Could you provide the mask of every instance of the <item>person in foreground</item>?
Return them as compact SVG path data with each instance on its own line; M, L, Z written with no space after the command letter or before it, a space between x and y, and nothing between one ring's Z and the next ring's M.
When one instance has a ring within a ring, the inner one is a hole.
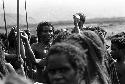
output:
M87 83L85 84L112 84L111 78L110 78L108 73L107 70L105 63L105 57L107 56L106 52L106 48L104 47L106 47L103 43L99 36L93 31L87 30L89 31L85 31L80 34L74 34L70 36L65 40L63 41L65 42L73 44L71 45L76 45L76 43L78 43L81 45L78 47L82 47L82 49L87 50L86 53L87 64L86 73L87 71L86 79Z
M85 84L86 81L83 81L86 79L85 72L86 65L86 61L85 57L86 57L85 51L81 49L81 48L74 45L63 42L61 43L57 43L51 47L48 53L47 62L46 71L47 79L47 83L50 84L82 84L80 83Z

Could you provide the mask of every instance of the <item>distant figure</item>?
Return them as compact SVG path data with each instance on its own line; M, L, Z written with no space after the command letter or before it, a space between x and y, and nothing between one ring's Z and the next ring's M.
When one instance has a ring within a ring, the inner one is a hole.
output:
M87 28L84 26L85 20L85 15L82 13L77 13L73 15L74 25L75 26L73 30L72 29L72 33L78 33L84 29L82 28Z

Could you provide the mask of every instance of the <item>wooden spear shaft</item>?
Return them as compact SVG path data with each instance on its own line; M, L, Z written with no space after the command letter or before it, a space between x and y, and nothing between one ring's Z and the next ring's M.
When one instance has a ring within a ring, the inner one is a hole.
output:
M19 21L19 0L17 0L17 34L18 46L18 50L17 54L20 58L20 34Z
M20 53L20 30L19 26L20 28L19 23L19 0L17 0L17 33L18 45L18 52L17 50L18 60L20 60L22 63L22 59ZM21 71L20 75L25 76L25 74L24 69L22 64L20 70Z
M8 34L7 33L6 21L5 11L5 7L4 0L3 1L3 5L4 17L5 26L6 34L6 38Z
M25 5L26 17L27 29L28 31L28 20L27 13L27 9L26 0L25 1Z

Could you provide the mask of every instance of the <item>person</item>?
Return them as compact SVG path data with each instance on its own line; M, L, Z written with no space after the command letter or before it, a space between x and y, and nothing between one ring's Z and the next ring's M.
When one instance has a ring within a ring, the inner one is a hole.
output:
M84 26L85 21L85 17L87 17L82 13L77 13L73 15L74 25L75 26L71 32L74 33L79 33L79 32L84 30L82 29L87 27Z
M85 80L87 76L86 75L86 55L85 53L86 49L85 51L80 47L73 45L69 43L62 42L58 42L60 43L57 43L51 46L48 53L47 57L46 74L47 84L87 84Z
M54 34L54 28L52 24L48 22L40 22L37 27L37 31L36 29L37 32L38 42L31 45L32 50L34 53L36 59L43 59L44 57L44 55L49 48L51 46Z
M45 62L44 64L45 61L44 60L46 59L46 55L50 46L52 45L54 34L54 28L52 24L48 22L40 22L37 27L37 31L36 29L37 32L38 42L31 45L32 50L35 56L37 62L38 64L36 66L37 70L40 69L41 70L41 68L43 72L45 68ZM39 62L43 62L42 63L38 63ZM41 72L39 73L43 74ZM38 81L38 78L37 79Z
M8 71L6 67L4 54L3 53L1 42L1 38L0 40L0 79L3 79L3 77L7 76L9 72Z
M114 60L114 61L111 66L114 64L115 64L115 66L117 74L119 80L119 84L124 84L125 82L124 78L125 80L125 40L124 36L119 36L121 37L113 37L111 40L111 52L110 53L112 57Z
M29 74L27 74L29 78L33 79L35 82L39 82L41 83L45 82L44 77L44 73L46 62L46 55L50 46L51 46L53 38L54 27L48 22L41 22L40 24L39 22L37 29L38 43L33 43L30 47L30 45L27 34L24 31L21 35L21 37L24 43L25 51L26 58L25 60L27 65L29 69L29 72L27 69L27 73Z
M1 42L2 42L0 39L0 79L2 79L11 73L16 74L16 72L11 64L6 62L4 52L2 48Z
M2 84L33 84L33 82L30 79L24 77L17 74L9 74L7 77L4 78L2 81L3 83ZM1 83L0 83L1 84Z
M86 55L87 61L87 65L88 77L88 81L89 83L87 84L112 84L112 81L107 70L105 63L105 58L107 54L106 53L106 47L103 43L103 42L99 36L93 31L89 30L85 30L87 31L83 31L80 35L79 33L75 33L70 36L65 40L63 41L69 43L70 43L74 45L77 43L79 43L82 47L82 48L87 50L86 54L87 56Z
M7 47L8 50L4 52L5 57L6 61L7 62L11 64L15 70L16 72L17 73L21 75L25 76L25 73L23 69L23 58L25 58L23 47L22 42L21 40L20 50L20 54L18 57L17 52L17 44L18 46L17 38L17 34L16 27L12 27L8 35L8 39L6 40L8 40L8 44L9 44Z

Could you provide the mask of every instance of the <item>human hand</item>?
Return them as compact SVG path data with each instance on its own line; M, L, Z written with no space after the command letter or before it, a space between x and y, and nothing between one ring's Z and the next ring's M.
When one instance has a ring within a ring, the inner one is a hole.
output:
M20 34L22 40L24 41L22 42L27 42L28 40L28 35L24 32L26 31L22 31L20 32L21 36Z

